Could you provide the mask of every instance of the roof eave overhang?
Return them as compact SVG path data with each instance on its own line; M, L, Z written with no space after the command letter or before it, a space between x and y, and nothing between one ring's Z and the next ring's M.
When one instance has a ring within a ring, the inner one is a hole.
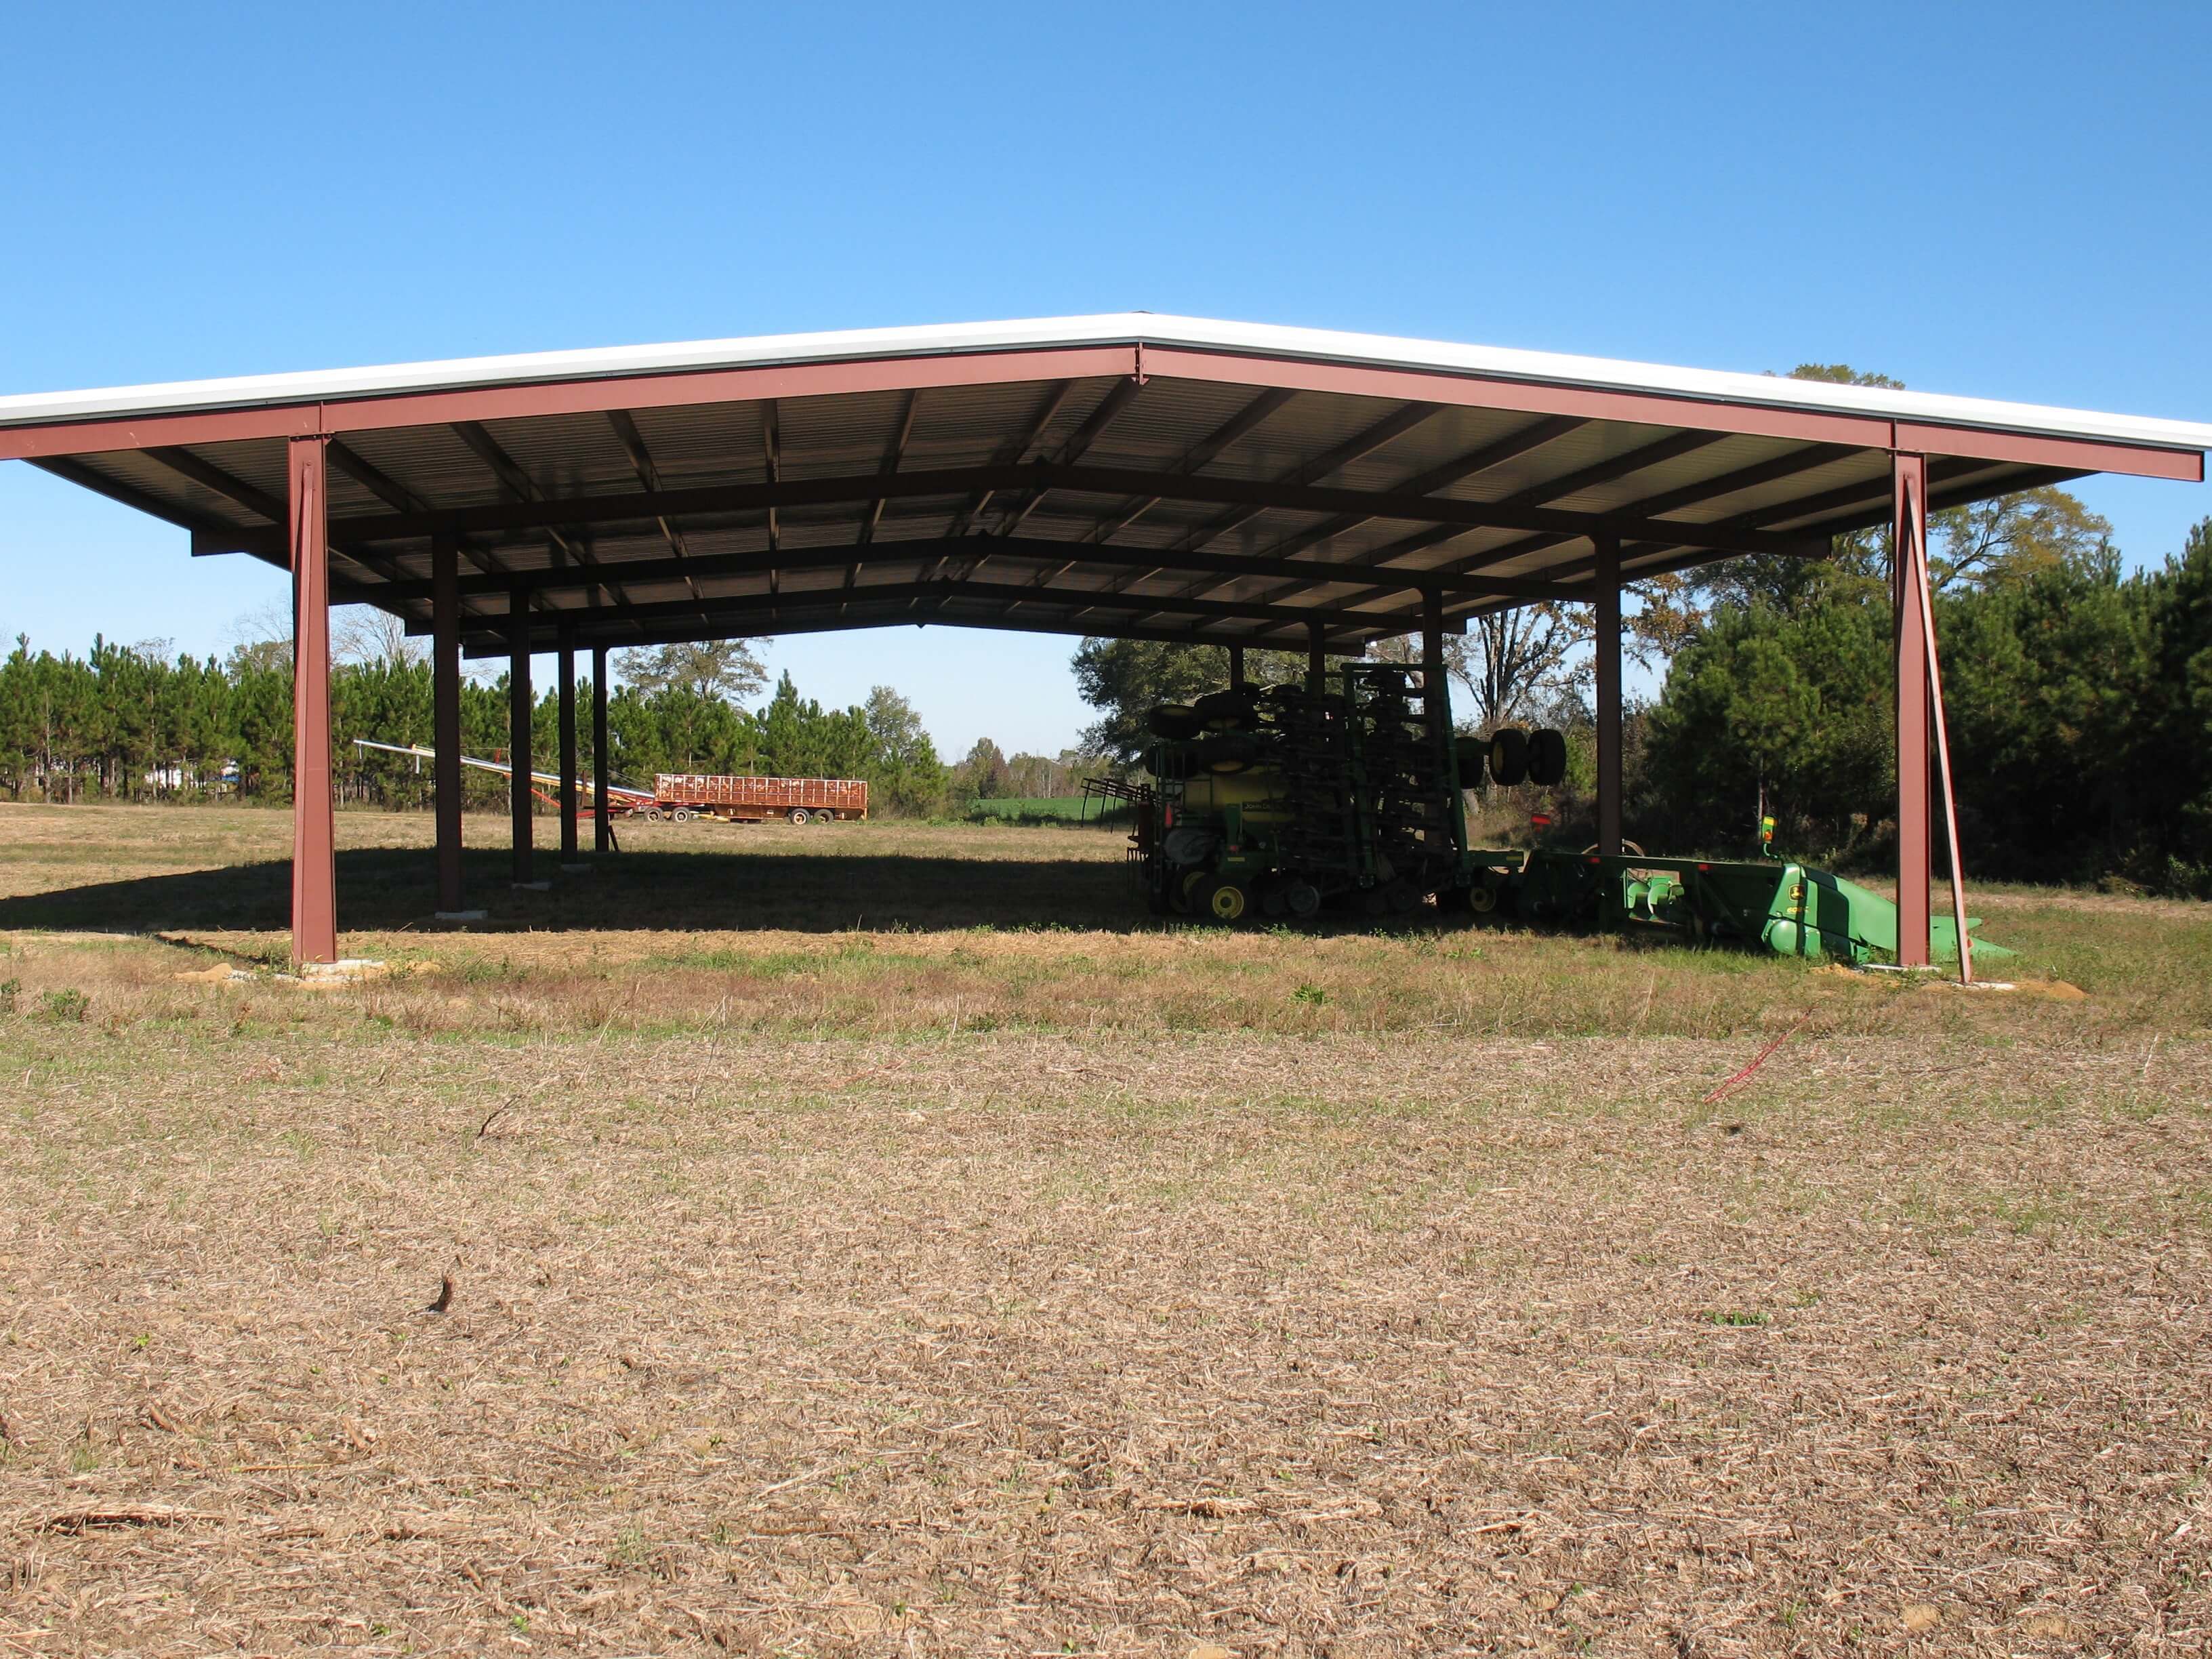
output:
M452 422L1103 375L1157 376L1546 414L2201 482L2212 426L1826 384L1304 330L1127 314L1106 318L845 333L514 357L0 399L0 459L39 459L173 445L330 434Z

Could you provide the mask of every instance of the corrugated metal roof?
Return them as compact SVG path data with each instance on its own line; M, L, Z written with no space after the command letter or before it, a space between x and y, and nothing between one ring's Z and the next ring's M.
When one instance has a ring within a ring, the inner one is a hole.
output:
M894 356L1140 343L1508 379L1556 386L1660 394L1706 401L1876 416L1884 418L2203 451L2212 448L2212 424L1514 349L1140 313L1092 316L832 331L498 356L0 397L0 425L295 403L468 387Z
M546 619L586 623L603 643L681 630L744 632L914 619L1303 642L1307 613L1337 642L1404 631L1419 585L1448 578L1446 615L1588 592L1598 535L1620 538L1625 571L1680 567L1798 532L1801 549L1887 515L1890 433L1917 422L1935 507L2064 479L2130 455L2212 447L2212 426L1492 349L1127 313L1115 316L725 341L0 398L0 428L82 421L123 422L48 434L42 466L194 529L196 547L282 559L286 438L255 410L423 392L614 380L587 399L506 398L476 419L447 399L398 425L379 404L359 404L330 450L331 535L341 598L368 598L426 625L430 525L460 536L472 629L501 615L518 582ZM831 369L690 403L624 377L975 354L1024 354L905 380ZM186 414L191 430L180 434L138 438L128 423ZM1133 354L1102 374L1097 347ZM1948 423L1957 454L1924 434Z

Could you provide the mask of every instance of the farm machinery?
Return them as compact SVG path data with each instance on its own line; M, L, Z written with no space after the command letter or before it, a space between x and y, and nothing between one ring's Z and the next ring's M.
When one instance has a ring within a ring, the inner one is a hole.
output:
M1761 858L1740 860L1650 856L1629 844L1618 854L1559 846L1485 849L1469 845L1464 792L1482 784L1557 786L1566 774L1568 744L1558 730L1502 727L1486 738L1453 733L1445 686L1428 686L1417 668L1354 662L1302 684L1232 688L1151 711L1150 784L1121 787L1139 813L1131 849L1152 909L1221 924L1316 919L1326 909L1374 920L1411 916L1428 905L1471 919L1721 944L1872 965L1897 959L1897 911L1889 901L1842 878L1772 855L1770 823L1762 828ZM1931 927L1931 955L1958 960L1957 927L1946 917ZM2010 954L1975 939L1976 956Z

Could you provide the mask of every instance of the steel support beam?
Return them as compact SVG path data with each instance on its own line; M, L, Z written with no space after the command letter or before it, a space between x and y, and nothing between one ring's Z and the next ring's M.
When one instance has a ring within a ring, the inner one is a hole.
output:
M289 535L295 606L294 854L292 873L292 952L295 963L331 963L337 959L335 895L334 810L331 758L328 545L325 534L327 482L323 441L308 437L288 441L288 503L277 508Z
M459 550L453 539L441 538L433 546L434 625L433 663L435 847L438 914L456 918L465 909L462 865L464 788L461 755L460 689L460 610L458 586Z
M1060 469L1071 469L1142 389L1146 381L1133 374L1114 383L1098 404L1061 447L1055 459ZM1014 536L1042 501L1053 484L1041 478L998 528L1000 535Z
M993 459L994 465L1012 466L1033 456L1076 389L1077 381L1064 379L1047 389L1021 434L1002 445ZM949 534L954 538L966 537L975 520L989 505L994 492L988 489L974 491L952 522Z
M1169 471L1176 474L1194 473L1212 462L1223 451L1255 430L1297 394L1286 390L1272 388L1248 402L1235 415L1179 457ZM1109 541L1159 503L1163 497L1152 494L1124 501L1113 515L1101 520L1085 539L1095 543Z
M1233 688L1239 688L1246 684L1244 647L1239 643L1227 647L1229 685Z
M1332 606L1264 606L1253 604L1081 592L1048 593L1021 585L949 578L939 580L874 584L850 590L839 586L734 597L701 603L686 599L635 605L605 614L608 624L592 630L611 641L623 641L622 623L641 629L693 620L725 625L728 635L783 632L792 620L822 612L834 621L850 605L862 617L867 605L888 606L970 600L1071 611L1079 617L1100 610L1139 619L1158 613L1234 623L1301 626L1317 618L1336 633L1376 630L1388 617L1345 611ZM539 650L557 648L556 624L523 615L519 629L511 617L507 640L527 639ZM1113 634L1110 624L1091 632Z
M1320 623L1309 623L1307 631L1308 650L1308 690L1318 693L1326 672L1324 630Z
M1111 570L1152 567L1164 558L1167 571L1211 571L1234 577L1289 577L1306 590L1340 582L1382 583L1382 592L1413 591L1435 586L1450 594L1532 600L1573 598L1571 591L1551 581L1524 578L1438 575L1421 569L1364 566L1344 569L1316 559L1284 560L1067 544L1031 538L1008 539L969 538L878 543L869 550L877 563L920 563L959 557L981 546L995 560L1050 564L1060 574L1084 566ZM507 576L464 575L459 590L465 595L506 594L520 585L538 597L550 592L586 591L601 585L604 574L618 574L625 586L795 574L848 565L859 550L848 544L817 548L626 561L590 570L562 566ZM428 582L410 581L346 589L348 598L389 605L422 602L432 597Z
M198 533L220 534L228 527L215 515L198 513L166 501L119 480L111 479L84 463L65 458L30 460L30 465L153 517ZM273 556L274 550L264 549L263 556Z
M611 822L609 806L608 651L605 644L592 647L593 822L595 854L609 852L612 839Z
M574 864L579 858L577 822L578 803L578 755L574 623L564 622L561 626L561 641L558 652L557 687L561 830L561 858L565 864Z
M831 610L777 623L776 635L886 628L931 626L1070 636L1137 639L1182 645L1224 647L1235 642L1261 649L1291 649L1291 642L1274 636L1290 630L1282 623L1235 633L1195 624L1182 629L1146 626L1140 623L1038 616L968 616L930 607L918 612L902 610L890 614L840 617ZM606 629L583 625L578 644L617 648L741 637L759 630L756 623L694 616L650 628ZM1323 648L1328 654L1359 657L1367 652L1368 630L1331 633L1322 629ZM472 659L499 658L509 653L503 640L488 638L464 645L464 654Z
M1345 465L1348 444L1288 477L1271 481L1082 465L1064 458L1052 462L714 486L567 497L519 499L425 514L362 515L333 522L331 533L349 544L417 539L439 533L554 532L561 526L648 522L678 515L741 515L781 507L860 505L877 499L941 497L982 489L1066 490L1096 495L1143 495L1200 503L1239 503L1239 509L1182 535L1167 553L1196 550L1245 520L1270 509L1424 523L1461 529L1514 530L1579 538L1608 529L1626 538L1747 553L1803 553L1824 539L1810 532L1781 532L1614 514L1588 514L1547 507L1519 496L1492 501L1324 486L1304 481ZM195 536L198 550L256 550L270 533L242 528L228 538ZM602 580L619 579L621 568L594 565ZM1389 437L1410 428L1407 422L1390 424ZM577 544L578 563L593 563Z
M1428 495L1489 471L1580 428L1585 422L1568 417L1556 416L1540 420L1443 464L1401 480L1391 492L1397 495ZM1340 514L1299 532L1267 550L1270 557L1291 557L1372 521L1367 514ZM1279 598L1284 590L1267 590L1255 597L1265 599ZM1201 593L1211 591L1211 585L1200 585L1188 591Z
M1571 521L1552 526L1529 524L1535 536L1449 562L1454 571L1477 570L1508 562L1527 551L1559 542L1604 535L1709 547L1731 542L1734 532L1708 526L1686 526L1637 515L1632 507L1601 514L1561 515ZM1726 434L1692 431L1674 434L1513 493L1492 506L1494 520L1515 513L1543 511L1545 505L1723 442ZM1462 530L1441 525L1382 549L1381 557L1405 557L1456 538ZM1761 550L1735 543L1735 550L1814 555L1824 545L1807 538L1794 547L1785 547L1778 541ZM1494 522L1474 528L1513 527Z
M510 690L509 723L510 807L512 834L512 880L520 886L534 881L532 765L532 727L534 701L531 681L532 641L526 593L516 593L507 618Z
M1618 855L1622 848L1622 635L1620 543L1616 538L1600 538L1596 550L1594 637L1597 849L1601 855Z
M1897 781L1899 964L1925 968L1930 961L1931 823L1929 732L1931 714L1923 600L1926 560L1927 457L1900 453L1893 457L1892 544L1896 708L1895 725Z

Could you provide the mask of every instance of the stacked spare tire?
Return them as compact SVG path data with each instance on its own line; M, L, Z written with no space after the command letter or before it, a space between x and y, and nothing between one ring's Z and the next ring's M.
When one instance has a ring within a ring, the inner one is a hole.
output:
M1375 918L1408 915L1432 896L1465 887L1467 867L1462 791L1489 776L1500 784L1556 782L1565 775L1566 750L1562 733L1504 729L1486 739L1452 737L1447 693L1406 665L1358 663L1303 684L1237 686L1151 710L1148 767L1157 782L1134 847L1154 909L1221 922L1311 917L1330 905Z

